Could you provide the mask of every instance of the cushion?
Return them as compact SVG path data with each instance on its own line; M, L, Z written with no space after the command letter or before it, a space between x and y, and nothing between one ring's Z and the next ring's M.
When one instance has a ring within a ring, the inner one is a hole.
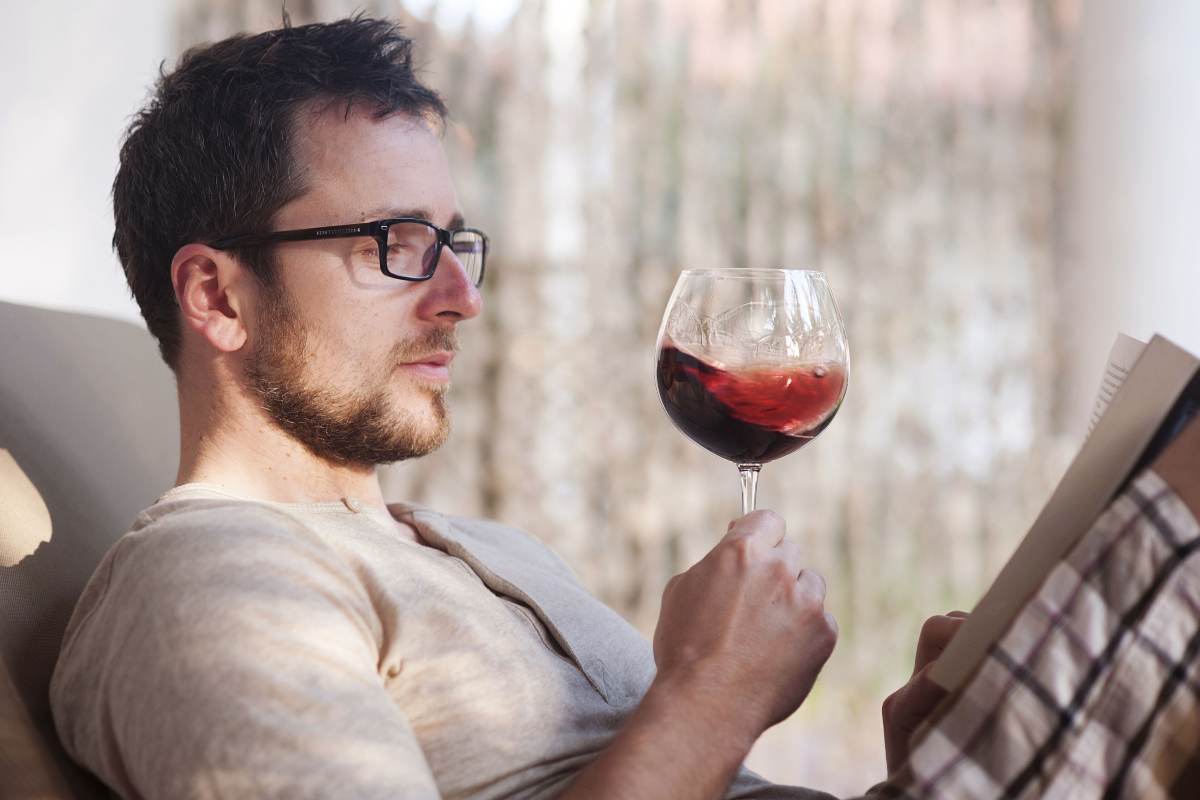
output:
M137 513L173 484L178 462L178 417L173 376L159 358L155 343L145 330L129 322L0 302L0 448L8 452L0 456L0 776L0 800L19 797L100 797L108 795L95 779L73 764L57 742L48 703L48 686L65 627L78 595L106 549L129 528Z

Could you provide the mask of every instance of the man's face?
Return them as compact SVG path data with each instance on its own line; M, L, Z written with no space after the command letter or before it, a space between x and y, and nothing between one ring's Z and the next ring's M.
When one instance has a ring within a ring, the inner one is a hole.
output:
M449 358L456 349L455 325L480 313L481 296L449 248L444 248L435 275L425 282L406 282L381 274L373 240L368 237L282 244L274 246L275 285L266 289L253 321L246 373L248 384L275 423L320 457L340 463L373 465L426 455L444 442L449 429L444 397L449 384ZM461 224L455 193L440 142L424 125L400 114L377 120L359 109L346 116L344 106L334 105L323 111L301 111L293 154L310 190L276 214L275 230L297 229L405 216L424 217L445 229Z

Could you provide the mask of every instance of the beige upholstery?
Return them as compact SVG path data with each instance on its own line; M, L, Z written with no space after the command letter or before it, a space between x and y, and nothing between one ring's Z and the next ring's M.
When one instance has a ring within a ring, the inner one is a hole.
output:
M0 455L0 617L0 798L107 797L97 782L67 759L55 737L46 692L64 628L80 591L104 552L129 526L136 514L173 483L177 465L178 427L174 385L169 370L160 362L153 339L136 325L87 315L39 309L0 302L0 446L12 459ZM45 510L49 512L49 531L45 531Z

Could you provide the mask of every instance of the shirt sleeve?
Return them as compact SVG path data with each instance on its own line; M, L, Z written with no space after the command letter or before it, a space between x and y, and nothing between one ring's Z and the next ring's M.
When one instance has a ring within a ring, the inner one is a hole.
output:
M126 798L437 798L436 783L405 715L386 691L379 661L381 629L367 592L341 557L284 514L266 507L232 515L208 509L181 511L124 538L100 565L71 620L50 691L56 725L68 753Z
M747 768L743 765L735 775L734 779L724 795L723 800L838 800L834 796L821 791L798 786L771 783Z

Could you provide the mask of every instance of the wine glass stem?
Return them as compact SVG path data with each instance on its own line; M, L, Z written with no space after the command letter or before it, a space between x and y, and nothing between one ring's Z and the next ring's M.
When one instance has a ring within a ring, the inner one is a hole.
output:
M758 475L762 464L754 463L738 464L739 473L741 477L742 499L742 514L744 515L755 509L756 503L756 492Z

